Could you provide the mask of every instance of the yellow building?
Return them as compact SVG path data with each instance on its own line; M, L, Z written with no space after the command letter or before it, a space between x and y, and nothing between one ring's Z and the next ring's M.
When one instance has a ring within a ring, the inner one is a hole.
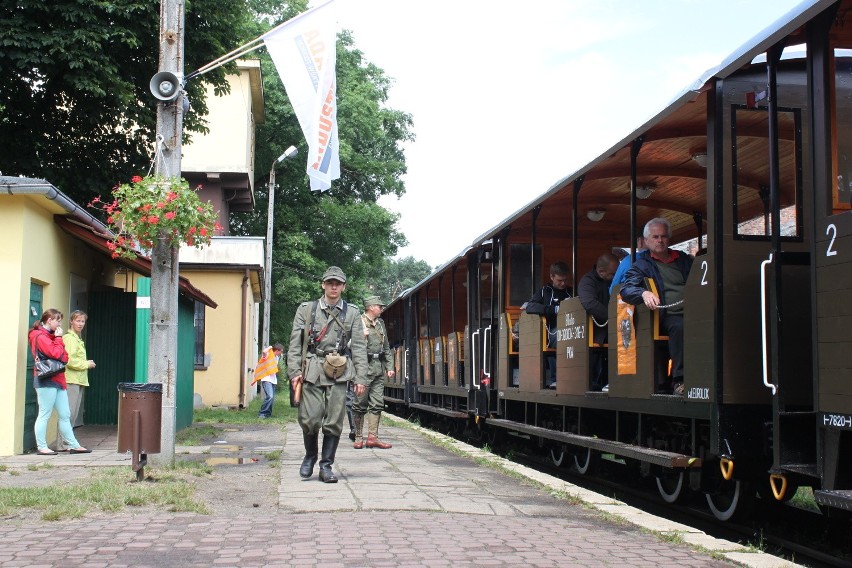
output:
M37 412L37 403L32 382L32 359L28 345L28 331L48 307L58 309L66 315L77 308L88 312L90 319L84 334L89 355L99 363L84 397L84 415L88 423L116 424L117 382L134 382L137 276L150 276L150 262L146 259L112 259L107 243L109 232L105 226L51 184L42 180L0 176L0 271L0 295L6 302L7 323L0 328L0 407L0 456L22 453L35 447L33 425ZM181 277L180 288L184 306L195 302L214 308L216 303ZM55 435L55 424L48 430L48 441Z
M213 237L211 245L200 250L192 247L181 247L179 259L181 273L216 299L218 306L216 310L207 310L202 327L196 320L195 391L198 405L244 407L254 398L256 389L249 386L253 377L253 369L258 357L258 304L261 300L264 253L264 239L260 237L222 237Z
M228 236L228 220L231 212L254 210L254 185L255 125L264 122L264 104L259 60L237 60L237 74L229 75L230 94L216 97L211 87L207 94L209 132L204 135L194 134L190 142L183 146L182 170L191 187L201 186L200 199L211 201L219 214L219 222L224 228L222 235L216 236L210 246L202 250L183 246L179 256L181 272L216 299L219 307L214 311L208 311L202 329L197 325L195 373L196 405L243 407L254 398L256 389L249 387L259 353L258 344L259 304L263 299L264 238Z

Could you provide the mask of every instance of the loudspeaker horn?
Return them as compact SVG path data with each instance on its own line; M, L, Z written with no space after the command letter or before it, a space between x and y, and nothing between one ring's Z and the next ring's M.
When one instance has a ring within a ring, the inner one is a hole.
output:
M150 81L149 88L152 94L158 99L166 102L175 100L180 93L182 85L178 76L171 72L163 71L154 75Z

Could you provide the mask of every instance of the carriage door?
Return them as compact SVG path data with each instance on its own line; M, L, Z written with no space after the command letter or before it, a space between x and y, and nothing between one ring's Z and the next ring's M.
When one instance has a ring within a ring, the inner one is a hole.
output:
M805 106L806 92L795 70L778 76L776 93L773 56L770 52L768 105L735 105L732 110L734 125L733 187L734 243L731 249L746 250L753 256L748 269L758 283L761 362L758 371L761 376L747 379L763 401L769 396L772 411L773 473L781 473L784 469L814 463L813 446L815 431L812 370L810 248L804 221L812 210L812 191L803 192L806 167L803 156L802 139L803 128L801 106Z
M470 409L475 409L477 415L487 415L489 406L489 397L494 369L494 339L497 333L497 321L496 316L498 308L496 304L493 256L491 242L479 248L475 255L470 255L468 267L468 292L470 297L469 310L470 347L469 351L472 355L469 378L469 396L468 405Z

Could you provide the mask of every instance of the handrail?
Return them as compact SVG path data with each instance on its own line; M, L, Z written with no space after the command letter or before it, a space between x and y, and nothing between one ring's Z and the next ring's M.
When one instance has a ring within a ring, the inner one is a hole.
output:
M409 352L409 348L406 347L403 351L403 362L404 376L407 384L409 377L408 358Z
M483 336L483 348L482 352L483 356L483 375L489 379L491 378L491 369L488 368L488 364L490 359L489 354L489 346L492 335L492 325L490 325L485 328Z
M763 356L762 360L763 368L763 383L766 387L771 389L773 397L777 392L777 386L769 382L768 373L768 354L766 321L767 317L766 279L766 266L772 263L774 253L770 253L768 259L761 262L760 284L761 286L761 320L762 342L762 352Z
M471 352L472 372L471 383L474 388L479 388L479 384L477 380L478 376L477 369L476 344L475 338L479 335L480 331L479 328L471 334Z

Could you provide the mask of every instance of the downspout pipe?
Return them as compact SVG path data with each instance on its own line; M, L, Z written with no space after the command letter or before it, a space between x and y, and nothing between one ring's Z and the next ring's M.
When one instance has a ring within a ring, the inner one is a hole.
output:
M239 408L245 408L246 389L245 385L246 381L246 357L247 353L246 344L247 316L248 317L247 305L248 299L248 285L250 278L250 272L246 268L242 282L242 291L241 313L240 348L239 371L238 375L239 381Z
M5 176L0 176L0 192L10 195L40 195L55 202L72 216L84 223L94 227L106 234L112 235L111 231L100 221L50 183L42 179Z

